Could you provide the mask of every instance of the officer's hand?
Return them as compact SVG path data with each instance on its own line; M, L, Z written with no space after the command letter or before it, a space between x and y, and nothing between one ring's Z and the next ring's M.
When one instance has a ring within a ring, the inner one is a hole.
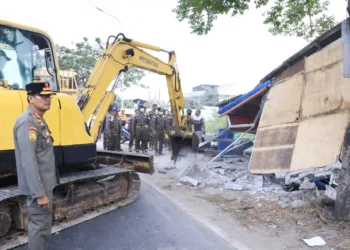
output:
M49 208L49 200L47 196L45 195L42 196L38 198L37 199L37 203L39 207L48 208Z

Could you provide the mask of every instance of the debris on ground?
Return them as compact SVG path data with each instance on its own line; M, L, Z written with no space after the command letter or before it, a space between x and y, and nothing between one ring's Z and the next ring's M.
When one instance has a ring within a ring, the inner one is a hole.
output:
M200 184L199 183L196 179L186 176L184 177L183 177L179 180L181 184L185 185L189 185L195 187L196 187Z
M314 168L291 172L268 174L255 174L249 173L248 169L250 158L249 154L241 155L231 155L206 165L207 161L197 161L196 164L181 168L179 178L181 184L188 185L199 188L210 187L217 188L223 190L228 190L261 194L261 199L269 200L275 202L282 207L290 207L297 208L306 206L312 202L319 202L327 198L334 201L336 198L335 180L337 180L340 167L338 159L333 164L320 168Z
M326 243L321 237L317 236L309 239L303 239L303 240L307 245L312 247L315 246L322 246L326 244Z

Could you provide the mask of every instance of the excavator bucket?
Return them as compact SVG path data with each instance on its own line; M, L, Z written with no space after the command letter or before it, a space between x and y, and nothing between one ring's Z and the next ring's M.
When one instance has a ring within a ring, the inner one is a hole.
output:
M172 160L176 161L181 158L184 158L194 156L198 153L200 138L197 133L193 133L192 135L181 137L177 136L171 137L172 153Z

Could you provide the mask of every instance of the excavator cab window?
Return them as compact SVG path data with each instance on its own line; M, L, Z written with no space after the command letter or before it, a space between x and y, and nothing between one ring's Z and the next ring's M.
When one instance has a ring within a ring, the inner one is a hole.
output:
M46 80L49 81L51 86L54 91L58 91L57 79L56 72L52 55L52 48L48 39L40 34L3 25L0 25L0 80L6 80L8 83L8 87L15 89L25 89L26 84L37 81L41 79L40 73L41 69L47 72Z

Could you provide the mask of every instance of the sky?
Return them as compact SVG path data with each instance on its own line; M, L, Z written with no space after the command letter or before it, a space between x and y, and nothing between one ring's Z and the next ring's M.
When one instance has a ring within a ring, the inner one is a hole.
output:
M175 51L184 93L190 92L192 87L202 84L213 84L218 85L229 84L234 86L234 94L244 93L255 87L263 77L281 64L286 59L307 45L306 41L300 38L279 36L272 36L268 31L268 26L263 24L262 10L250 10L242 16L232 17L228 15L219 16L210 34L201 36L192 33L188 21L179 22L172 10L177 4L177 0L62 0L58 1L48 0L19 0L15 1L7 1L5 5L1 5L1 19L32 26L47 31L57 44L69 46L87 37L91 40L99 36L103 41L107 41L108 36L123 32L126 37L142 42L158 46L164 49ZM149 87L149 91L134 86L122 93L116 92L124 98L141 98L146 99L161 95L161 99L165 101L169 98L164 75L160 76L150 72L146 72L146 76L140 81ZM346 0L331 0L330 12L335 16L337 21L341 21L346 18ZM152 54L166 62L167 54L161 52ZM117 18L119 22L112 17L97 10L96 6Z

